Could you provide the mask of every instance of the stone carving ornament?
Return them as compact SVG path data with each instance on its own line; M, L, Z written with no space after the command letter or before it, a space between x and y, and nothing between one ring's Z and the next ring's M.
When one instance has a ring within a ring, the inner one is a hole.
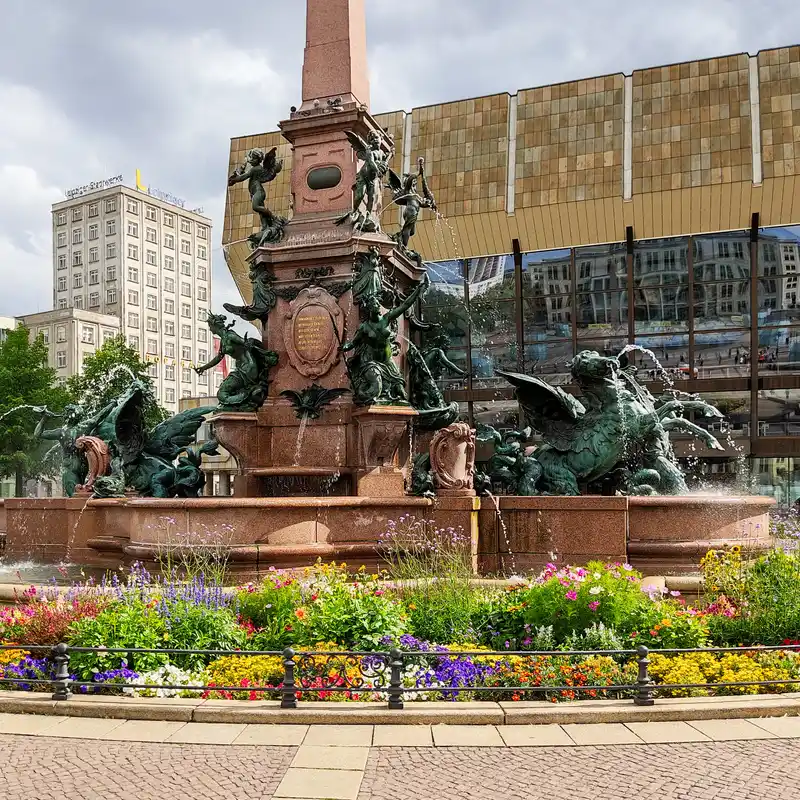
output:
M475 469L475 431L466 423L462 422L453 424L441 430L434 436L430 450L430 458L435 484L440 493L455 492L463 493L473 489L473 480Z
M88 474L84 483L76 487L76 494L88 495L92 494L96 479L108 475L111 469L111 460L109 446L106 442L95 436L81 436L75 442L75 449L84 454L88 463Z
M344 315L335 298L322 287L314 286L301 290L285 311L285 323L283 329L284 341L290 363L303 376L315 379L328 373L340 357L340 343L344 334Z

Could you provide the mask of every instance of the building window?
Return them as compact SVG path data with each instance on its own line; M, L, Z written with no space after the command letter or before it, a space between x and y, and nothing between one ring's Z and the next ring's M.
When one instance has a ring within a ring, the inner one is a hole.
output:
M72 217L73 221L81 221L83 218L83 207L77 207L72 209Z
M151 338L147 338L147 354L155 355L158 351L158 344L157 339Z
M174 358L175 354L175 347L174 343L169 342L164 344L164 353L165 357Z
M106 303L110 305L116 304L117 300L117 294L115 289L108 289L106 292Z
M61 343L66 342L67 337L66 334L66 328L63 326L58 326L56 330L56 339L57 343Z
M92 326L84 325L83 324L82 329L81 339L82 343L94 344L94 330Z
M102 337L104 343L114 338L116 334L114 330L103 330Z
M164 331L165 335L174 336L175 334L175 325L174 321L168 320L164 322Z
M83 255L82 251L73 252L72 262L73 266L83 266Z
M208 355L207 350L203 349L198 349L198 360L204 365L208 360Z
M181 261L181 274L187 276L191 276L191 265L189 261Z
M174 279L165 276L164 283L164 290L169 292L174 293L175 289L175 283Z
M158 321L156 317L148 316L146 326L147 331L152 332L158 332Z
M66 211L59 211L56 216L56 224L60 226L61 225L65 225L67 222L67 215Z
M138 260L139 256L138 251L138 247L132 244L128 244L127 253L128 257L132 259Z
M138 351L140 346L140 340L138 335L130 335L128 338L129 346L134 349Z
M202 373L204 374L198 376L198 384L204 386L206 386L208 382L208 377L206 373Z
M150 363L147 368L149 377L158 378L158 366L154 363Z
M198 321L202 322L206 322L207 318L207 309L203 308L197 308L197 317Z
M183 361L191 361L192 356L191 347L189 346L181 346L181 357Z
M128 280L135 283L139 283L139 272L137 267L132 267L132 266L128 268Z
M139 305L139 295L138 291L132 290L128 290L127 296L128 298L128 303L132 305Z
M88 283L91 285L95 285L99 283L99 270L94 269L89 271L88 276Z
M207 291L206 287L200 286L197 289L197 295L198 299L203 301L207 300Z
M180 228L181 232L187 233L191 233L191 222L182 218L180 221Z
M164 234L164 247L174 250L175 246L174 240L174 236L171 234Z
M94 308L99 307L100 303L100 297L99 292L93 292L89 294L89 307Z
M196 269L197 278L201 280L207 280L207 271L206 266L198 265Z
M66 351L57 351L56 356L56 362L57 368L65 368L67 365L67 355Z
M83 233L82 229L73 229L72 234L72 241L73 245L77 245L83 243Z
M67 266L67 258L66 254L58 254L57 265L58 269L65 269Z
M79 309L83 309L83 301L84 299L82 295L76 295L73 299L73 304L74 308Z
M174 257L165 255L164 258L164 269L168 271L174 271Z
M163 224L168 227L174 227L174 215L165 211L163 214Z
M58 309L66 309L67 307L67 300L64 298L60 298L58 301Z
M95 240L99 238L99 224L93 224L88 226L88 240Z
M163 305L165 315L166 314L174 314L175 308L174 301L171 299L165 299Z
M105 212L108 213L115 212L117 208L116 198L110 198L105 200Z
M208 237L208 230L205 226L199 225L197 227L197 235L199 239L206 240Z
M191 297L191 287L190 283L186 282L181 282L181 295L185 297Z
M98 203L93 203L88 205L88 217L92 218L93 217L97 217L99 214L99 207Z
M205 246L203 245L198 245L197 252L198 257L203 258L203 259L207 258L207 250Z
M79 273L73 275L73 288L83 288L83 275Z
M37 334L42 340L45 344L49 344L50 338L49 333L50 335L50 328L39 328Z
M174 365L165 365L165 379L171 381L175 381L175 369Z
M157 288L158 285L157 280L157 275L154 273L149 273L149 271L146 275L146 286L153 288Z
M191 244L189 240L181 239L180 249L181 253L186 254L191 254Z
M88 259L89 263L95 263L99 261L99 247L91 247L89 250L89 257Z
M129 213L139 214L138 202L132 199L128 199L126 208Z
M208 329L200 327L202 328L198 328L197 335L198 341L203 342L207 342Z
M111 265L106 268L106 280L111 281L116 280L116 266Z
M106 258L115 258L117 254L117 248L116 243L111 242L106 245Z
M157 295L148 294L146 300L146 305L147 309L152 310L158 310Z
M128 235L133 236L138 238L138 224L134 222L128 222L127 227L127 231Z
M146 263L150 265L157 266L157 255L155 251L147 250L146 253Z
M182 383L191 383L191 369L187 368L182 368L181 373L181 379Z
M157 243L157 234L155 229L148 227L146 230L146 241L152 243Z
M182 303L181 306L181 316L184 318L191 318L191 308L190 304Z
M67 290L67 276L60 276L57 281L57 291L62 292Z
M67 236L66 232L62 231L57 234L57 247L65 247L67 243Z
M157 212L155 208L151 206L146 206L145 211L145 215L147 220L153 221L157 221Z
M181 338L187 339L191 339L191 326L186 324L181 324Z
M128 326L138 328L139 326L139 314L132 312L128 312Z
M116 234L116 220L112 219L106 221L106 235L108 236Z
M174 404L175 400L175 390L171 388L167 388L165 391L165 398L167 403Z

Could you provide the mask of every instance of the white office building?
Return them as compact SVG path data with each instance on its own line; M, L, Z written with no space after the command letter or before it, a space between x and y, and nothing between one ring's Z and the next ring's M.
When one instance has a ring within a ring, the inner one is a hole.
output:
M117 317L127 340L148 362L159 400L168 411L176 413L181 398L214 394L222 376L217 370L199 377L192 368L211 359L214 345L205 320L211 304L211 219L129 187L118 185L75 196L52 206L53 227L54 305L55 310L76 309Z

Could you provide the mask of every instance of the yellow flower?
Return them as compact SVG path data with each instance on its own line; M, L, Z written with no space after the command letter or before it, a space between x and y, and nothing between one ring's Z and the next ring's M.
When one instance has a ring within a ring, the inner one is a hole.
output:
M661 625L665 627L671 627L672 623L672 622L669 618L665 618L661 620Z

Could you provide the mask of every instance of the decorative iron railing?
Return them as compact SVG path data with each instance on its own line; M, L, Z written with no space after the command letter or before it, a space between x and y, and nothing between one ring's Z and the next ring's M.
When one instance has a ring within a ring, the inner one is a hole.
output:
M465 693L499 699L529 695L553 696L566 692L628 698L637 706L652 706L662 694L695 689L717 690L751 687L795 687L800 685L800 678L700 683L655 683L649 672L650 655L749 653L774 651L799 652L800 645L703 648L677 648L652 651L645 646L628 650L539 651L402 651L395 648L386 652L340 651L251 651L78 647L61 643L53 646L14 644L0 645L0 650L43 654L47 667L36 670L42 677L31 674L12 677L0 666L0 688L51 688L53 701L69 701L76 689L82 692L93 690L111 692L132 688L138 692L163 690L215 694L245 692L279 700L281 708L296 709L304 696L368 693L385 699L389 709L402 710L406 697L427 693L440 694L452 700ZM127 662L137 655L220 657L272 656L281 660L283 678L274 684L226 686L208 683L198 685L152 684L126 681L104 682L82 680L70 675L70 656L79 653L118 655ZM471 658L496 664L507 659L556 659L585 658L593 656L604 656L635 666L636 680L627 684L563 685L524 685L488 684L477 679L456 681L451 684L418 682L408 686L403 676L409 664L424 667Z

